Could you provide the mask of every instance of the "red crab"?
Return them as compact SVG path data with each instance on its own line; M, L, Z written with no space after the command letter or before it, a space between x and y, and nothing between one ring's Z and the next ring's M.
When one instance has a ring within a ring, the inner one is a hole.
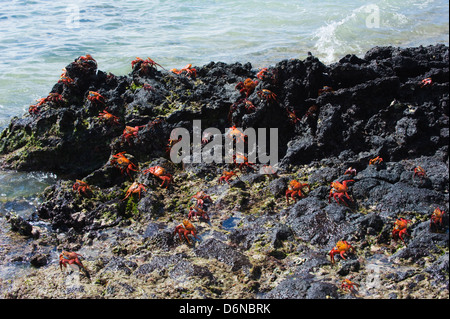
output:
M276 101L276 94L271 91L267 89L262 89L262 90L257 92L258 96L262 99L264 98L267 101Z
M397 237L401 239L404 244L406 245L403 238L404 235L409 235L407 232L407 226L411 221L412 220L407 220L402 218L395 220L394 228L392 234L393 239L395 240L398 238Z
M93 91L89 91L87 97L89 101L93 102L97 102L101 104L105 104L105 100L104 97L97 92Z
M222 176L221 176L218 181L220 185L221 183L222 185L223 181L224 181L228 183L229 185L229 180L234 176L238 177L237 176L237 174L233 171L223 171L223 172Z
M82 195L82 193L86 196L88 196L88 192L92 191L91 190L88 184L85 182L77 179L75 183L74 183L72 188L73 188L74 191L78 191L79 194Z
M261 80L263 80L270 77L272 76L269 76L268 68L262 68L257 74L256 76Z
M190 207L188 218L190 220L194 217L200 216L200 218L207 220L209 220L209 216L208 216L206 211L205 211L201 208L199 206L195 205L195 206Z
M159 186L162 187L166 182L166 186L165 188L167 189L169 185L172 180L172 175L166 172L164 168L160 166L153 166L143 171L144 175L145 174L149 173L157 177L162 180L162 184Z
M98 118L104 120L113 124L120 125L118 117L110 113L105 109L101 112L100 111Z
M207 200L212 201L209 195L208 195L203 191L199 191L194 195L190 198L193 198L197 200L196 206L203 207L204 201Z
M136 138L138 135L139 129L143 127L145 127L145 125L141 126L136 126L132 127L130 126L126 126L123 132L122 137L122 141L125 140L130 144L131 137L132 138Z
M306 186L307 187L309 192L310 190L310 185L306 183L301 183L295 180L291 180L289 184L288 188L285 193L286 198L288 205L289 203L289 197L291 197L295 202L297 201L296 197L300 197L301 198L305 196L304 192L303 194L303 190Z
M383 158L382 158L379 156L378 156L374 158L369 160L369 165L374 165L381 164L383 162Z
M289 119L291 123L295 124L299 121L301 120L296 116L295 111L290 111L290 110L286 108L286 109L288 116Z
M60 103L65 101L61 94L57 93L49 93L49 95L47 97L39 99L37 104L29 106L29 113L32 114L37 114L39 111L39 107L48 102Z
M244 93L246 94L246 98L247 97L252 93L259 82L257 81L253 81L252 79L248 78L247 79L238 83L235 87L236 89L240 91L241 94Z
M445 216L445 211L440 210L440 209L438 206L433 212L430 218L430 226L431 228L434 224L435 226L437 225L442 226L443 220L444 214Z
M414 168L413 180L416 176L422 179L427 177L425 170L420 166L418 166Z
M93 66L96 68L97 68L97 63L95 59L89 54L85 55L87 56L80 56L75 62L75 63L83 68L89 68Z
M195 238L200 241L196 234L196 230L189 220L185 219L182 224L179 224L175 229L173 235L178 234L181 242L183 240L182 236L182 234L190 246L191 243L189 239L187 235L191 235Z
M348 188L347 184L351 182L354 182L354 180L346 180L342 182L343 183L336 181L331 183L331 189L329 195L329 202L331 201L331 197L333 197L338 204L339 204L341 200L344 204L344 205L348 206L345 200L344 199L345 196L348 200L353 201L348 194Z
M80 259L81 255L77 253L73 252L70 252L64 251L59 255L59 263L61 271L62 271L62 267L66 268L68 264L72 269L78 270L82 270L86 276L86 277L90 279L90 274L82 263Z
M256 169L253 166L256 164L249 162L248 163L248 158L241 154L235 154L237 155L233 155L233 159L235 166L236 164L241 172L244 166L247 167L248 167L254 170Z
M59 79L58 83L63 83L67 85L70 85L74 83L74 80L67 75L67 72L65 68L63 68L63 72L60 77L60 81Z
M432 80L433 79L429 77L424 79L421 82L421 83L420 87L422 88L427 86L431 86L433 82Z
M359 285L355 283L348 279L344 279L341 283L341 289L345 290L343 291L348 291L352 293L354 293L358 290L354 287Z
M346 241L338 241L336 244L336 245L329 253L331 260L331 261L334 265L335 261L334 257L337 253L338 254L344 259L346 259L344 256L344 254L351 253L353 253L355 250L353 246Z
M184 72L188 73L186 74L192 77L196 77L196 69L194 68L192 68L192 64L189 64L184 67L185 68L179 69L174 68L170 70L172 72L179 75L180 74Z
M125 171L131 178L131 172L133 171L137 171L136 166L135 164L134 164L126 157L123 155L127 153L125 152L121 152L114 155L113 154L113 159L109 162L113 165L120 169L123 175Z
M246 135L243 133L241 129L236 128L236 126L231 126L233 127L230 127L227 134L231 137L235 139L236 139L237 142L245 142Z
M147 74L150 72L150 68L155 68L155 70L157 65L163 69L164 69L161 65L155 62L155 61L148 57L146 60L144 60L138 57L136 57L136 59L131 62L131 65L134 70L134 66L138 63L140 63L140 69L139 69L142 74Z
M125 198L123 200L127 199L130 196L137 193L139 196L139 200L141 197L141 191L146 191L145 185L137 182L133 182L127 190Z

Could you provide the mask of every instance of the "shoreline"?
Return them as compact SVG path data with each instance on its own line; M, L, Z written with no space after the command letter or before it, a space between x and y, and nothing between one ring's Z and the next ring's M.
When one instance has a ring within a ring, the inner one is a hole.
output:
M135 61L131 74L118 76L102 72L93 58L84 55L65 67L66 72L51 90L52 95L23 117L15 117L0 135L0 160L4 168L27 171L39 168L62 177L44 191L42 203L27 221L11 215L8 220L19 241L23 237L24 262L32 265L30 279L16 278L0 283L2 298L124 298L303 299L448 298L448 213L439 227L429 222L436 207L448 212L448 45L406 48L374 47L362 57L348 55L327 66L311 55L303 60L282 60L261 73L249 64L212 62L197 68L195 74L188 68L178 74L160 68L157 64ZM230 126L278 128L279 174L259 174L250 167L199 163L174 164L167 153L171 129L181 126L192 132L192 121L197 119L222 131ZM190 243L172 232L196 205L192 197L201 191L211 196L203 208L209 217L200 216L198 206L192 221L201 240ZM60 273L57 257L62 250L75 251L84 256L83 262L90 271L91 281L80 273ZM357 250L332 264L329 253L342 240L349 241ZM350 201L332 196L331 182L354 180L347 189ZM394 222L402 217L408 220L406 243L392 237ZM162 179L144 171L160 165L174 177L167 188L161 186ZM309 188L288 199L285 193L293 179L308 184ZM340 286L344 278L358 284L358 293L350 293ZM239 178L218 184L224 170L235 170ZM134 182L144 185L140 195L126 192ZM7 254L15 249L10 247L2 257L4 266L18 261ZM256 83L254 87L238 85L248 78ZM422 166L427 174L418 178L414 170ZM78 180L88 183L89 188L73 187ZM118 161L120 152L125 152L126 165ZM378 156L384 159L373 166L368 163ZM123 135L126 126L139 129ZM37 226L42 220L52 228ZM357 171L346 175L349 166Z

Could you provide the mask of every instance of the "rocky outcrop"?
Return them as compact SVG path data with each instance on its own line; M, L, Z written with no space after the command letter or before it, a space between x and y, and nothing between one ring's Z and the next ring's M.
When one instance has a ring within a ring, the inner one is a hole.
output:
M94 60L79 58L65 68L73 83L57 83L50 92L61 94L62 100L42 102L37 111L13 120L0 137L1 166L8 169L52 171L62 179L48 189L34 219L47 221L58 235L41 236L37 241L50 242L61 249L84 250L90 257L91 277L98 277L97 289L107 296L137 297L138 291L152 297L237 298L371 298L448 297L448 223L449 51L446 45L411 48L375 47L362 58L351 54L328 66L311 55L304 60L284 60L260 73L249 64L210 63L196 69L196 76L186 73L176 74L138 60L128 76L117 76L99 71ZM223 132L230 126L278 129L279 168L277 174L261 174L249 168L237 169L234 164L171 163L167 150L171 130L182 127L192 132L192 120L201 120L203 128L214 127ZM205 191L212 198L203 205L210 219L196 218L192 220L200 240L191 237L192 246L173 232L175 227L186 219L197 191ZM342 239L357 249L332 265L327 254ZM309 185L304 197L286 202L285 192L293 178ZM162 181L144 170L157 165L163 166L174 178L168 189L160 186ZM349 180L348 197L340 201L329 195L331 182ZM127 174L113 165L114 155L122 151L133 164ZM396 219L409 219L404 242L392 235ZM217 183L223 170L235 169L239 177L222 184ZM350 293L340 286L346 277L359 284L359 294ZM248 95L235 87L248 78L258 82ZM430 223L430 216L437 207L446 212L441 225ZM145 185L145 189L124 199L133 181ZM77 178L90 185L87 194L72 188ZM117 122L98 117L105 110L117 117ZM138 129L129 139L122 135L127 126ZM99 93L104 99L90 100L91 91ZM111 276L118 276L116 286L106 284ZM417 167L423 168L426 175L417 175ZM86 297L96 293L85 289ZM377 156L383 160L369 164ZM374 270L378 277L373 285ZM51 267L46 261L41 268ZM145 281L149 290L140 286Z

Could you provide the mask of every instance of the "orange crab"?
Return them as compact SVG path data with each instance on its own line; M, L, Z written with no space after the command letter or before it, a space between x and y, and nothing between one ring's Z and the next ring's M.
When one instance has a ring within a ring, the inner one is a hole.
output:
M323 88L318 90L318 95L322 95L321 94L330 92L334 92L333 88L329 86L323 86Z
M393 239L395 240L398 238L397 237L401 239L402 242L406 245L403 238L404 235L409 235L407 232L407 226L411 221L412 220L407 220L402 218L395 220L394 228L392 234Z
M174 68L170 70L172 72L179 75L180 74L184 72L188 73L186 74L192 77L196 77L196 69L194 68L192 68L192 64L187 64L184 68L180 69L178 69Z
M440 210L440 209L438 206L433 212L430 218L430 227L439 225L440 226L442 226L443 220L444 214L445 216L445 211Z
M241 154L235 154L237 155L233 155L233 159L235 166L236 164L241 172L242 172L243 166L248 167L254 170L256 169L253 166L256 164L249 162L248 163L248 158Z
M413 180L416 176L422 179L427 177L425 170L420 166L418 166L414 168Z
M76 60L75 61L76 64L84 68L88 68L92 66L95 66L95 68L97 67L97 63L95 59L89 54L85 55L87 56L81 56Z
M122 137L122 141L125 140L130 144L131 137L132 138L136 138L138 135L139 129L143 127L145 127L145 125L141 126L136 126L132 127L130 126L126 126L123 132Z
M133 69L137 63L140 63L140 69L139 69L142 74L147 74L149 73L151 68L157 69L156 68L157 65L163 69L165 68L161 66L161 65L155 62L155 61L148 57L146 60L144 60L138 57L136 57L136 59L131 62L131 65Z
M245 142L246 135L242 132L242 130L237 128L236 126L231 126L233 127L230 127L227 133L228 136L233 138L236 139L237 142Z
M104 120L113 124L120 125L118 117L108 112L107 109L104 109L101 113L100 111L98 118Z
M346 241L338 241L336 244L336 245L329 253L331 260L331 261L334 265L335 261L334 257L337 253L338 254L344 259L346 259L344 256L344 254L350 253L354 253L355 250L353 246Z
M124 172L131 177L131 172L133 171L137 171L136 166L136 165L131 162L127 157L125 157L126 152L121 152L114 155L113 154L113 159L109 162L113 165L120 169L122 174L124 174Z
M297 201L296 197L298 197L303 198L305 195L303 191L303 190L306 186L310 192L310 185L306 183L301 183L296 180L292 180L289 184L288 188L285 193L285 195L288 205L289 203L289 197L291 197L295 202Z
M331 189L329 193L329 202L331 201L331 197L333 197L338 204L339 204L341 200L344 204L344 205L348 206L344 198L345 196L348 200L353 201L348 194L348 188L347 184L351 182L354 182L354 180L344 180L342 183L337 181L331 183Z
M123 200L127 199L130 196L137 193L139 196L139 201L141 197L141 191L146 191L145 185L137 182L133 182L127 190L125 198Z
M191 244L191 243L187 235L191 235L196 239L200 241L196 234L196 230L189 220L185 219L181 225L180 223L177 227L176 225L173 235L178 234L181 242L183 240L182 236L182 234L190 246Z
M58 103L63 102L65 101L61 94L57 93L49 93L49 94L47 97L39 99L37 104L33 105L30 106L28 111L29 111L30 114L37 114L39 111L39 107L46 103L51 102Z
M207 220L209 220L209 217L206 211L199 207L200 206L194 205L196 206L191 206L189 211L188 218L190 220L194 217L200 216L200 218Z
M290 110L286 108L286 109L288 116L289 119L291 123L295 124L299 121L301 120L296 116L295 111L290 111Z
M73 188L74 191L78 191L79 194L82 195L88 196L89 194L87 193L92 191L91 190L88 184L85 182L77 179L75 183L74 183L72 188Z
M63 83L67 85L70 85L74 83L74 80L67 75L67 71L64 67L63 70L62 68L63 72L60 77L60 81L59 79L58 83Z
M369 160L369 165L374 165L381 164L383 162L383 158L382 158L379 156L378 156L374 158Z
M149 173L157 177L162 180L162 184L159 186L162 187L166 182L166 186L165 188L167 189L169 185L172 180L172 175L166 172L164 168L160 166L153 166L143 171L144 175L145 174Z
M259 72L258 72L256 76L261 80L262 80L272 77L269 74L268 68L261 68Z
M431 86L433 82L432 80L433 79L429 77L424 79L421 82L421 83L420 87L422 88L427 86Z
M77 253L73 252L71 252L63 251L59 256L59 263L61 271L62 271L62 267L66 268L68 264L70 268L77 270L82 270L86 276L86 277L90 279L90 274L82 263L80 259L81 255Z
M212 201L210 196L208 195L203 191L199 191L194 195L190 198L193 198L197 200L196 206L203 207L204 203L205 200Z
M238 83L235 87L236 89L240 91L241 94L244 93L246 94L246 98L247 97L252 93L259 82L257 81L258 80L254 81L248 77L247 79Z
M257 92L258 96L262 99L264 98L267 101L276 101L276 99L277 95L271 91L267 89L262 89L262 90Z
M346 278L341 283L341 289L345 291L350 291L348 292L355 293L357 291L357 287L356 289L355 286L359 286L359 284L357 284Z
M223 173L221 177L219 178L218 183L221 184L223 183L223 181L227 182L229 185L229 180L234 176L238 177L237 176L237 174L233 171L223 171Z
M89 101L93 102L97 102L101 104L105 104L105 100L104 97L97 92L93 91L89 91L87 97Z

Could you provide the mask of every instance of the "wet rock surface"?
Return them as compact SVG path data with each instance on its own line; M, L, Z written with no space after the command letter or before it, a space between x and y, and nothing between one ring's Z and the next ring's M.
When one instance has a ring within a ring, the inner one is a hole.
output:
M345 56L338 62L327 66L311 55L304 60L284 60L260 73L249 64L212 62L196 69L196 76L185 73L178 74L138 61L127 76L108 74L98 69L94 60L79 58L65 68L71 83L57 82L50 92L60 94L61 100L48 99L28 114L13 119L0 136L0 162L4 169L48 171L60 175L58 182L44 191L42 203L29 219L10 215L11 233L27 247L23 256L11 255L13 246L3 250L2 264L8 266L18 262L33 266L31 279L15 278L10 281L0 280L0 290L3 298L85 297L90 298L292 298L311 299L336 298L448 298L448 246L449 226L448 165L449 65L448 46L438 45L416 48L375 47L363 57ZM194 136L192 120L201 120L202 128L215 127L225 136L227 127L235 126L244 128L278 128L278 174L261 174L262 163L240 168L232 163L173 163L168 153L176 141L169 142L173 128L185 128ZM62 250L77 251L91 274L91 282L79 272L60 273L58 257ZM190 219L199 239L174 231L197 205L194 196L201 191L210 196L201 206L209 217L198 215ZM329 254L339 241L349 242L354 249L332 263ZM301 196L286 198L285 193L293 179L308 184ZM169 186L146 170L159 165L173 176ZM346 194L340 197L333 196L331 183L349 180ZM240 92L235 86L248 78L258 82L247 92ZM400 236L394 231L396 220L407 219L406 231ZM221 173L233 169L238 176L219 184ZM441 221L434 222L431 217L438 207L445 212ZM346 289L342 284L346 278L354 283L355 290ZM129 193L134 183L143 185L139 192ZM92 91L104 97L94 100ZM422 81L431 77L431 84Z

